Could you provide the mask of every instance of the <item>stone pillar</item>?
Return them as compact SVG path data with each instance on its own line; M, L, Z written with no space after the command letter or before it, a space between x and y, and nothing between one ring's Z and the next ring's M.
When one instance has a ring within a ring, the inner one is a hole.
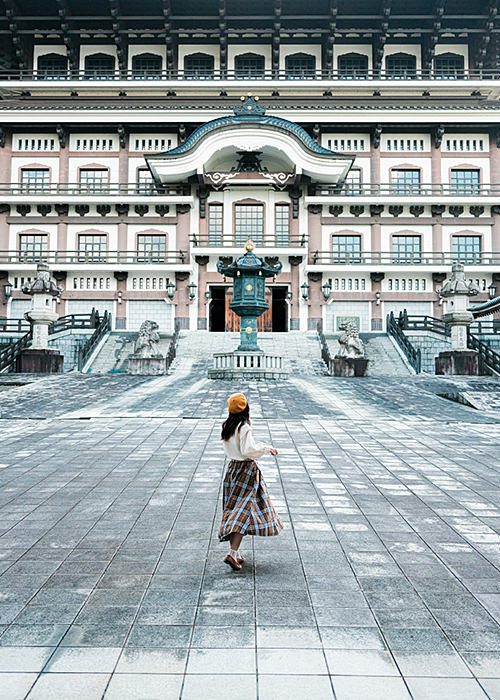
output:
M442 285L446 278L446 272L436 272L432 274L433 290L436 295L436 299L433 302L433 315L437 318L441 318L443 309L442 305L437 297L438 296L437 289L442 287Z
M290 270L290 280L291 278L290 290L292 294L292 298L289 306L290 312L290 330L300 330L300 267L299 267L303 260L303 256L289 256Z
M431 152L431 182L434 187L436 187L441 184L442 179L441 170L441 149L436 147L432 139Z
M370 274L372 295L371 308L371 330L376 331L382 331L384 327L384 320L382 317L382 307L381 303L377 304L377 300L375 296L377 292L381 293L382 287L381 283L385 276L385 272L371 272Z
M9 230L8 217L10 213L10 205L6 204L0 204L0 251L8 251L10 247L9 244Z
M127 148L120 147L119 154L119 180L120 188L123 192L127 191L126 187L129 181L129 153Z
M375 191L375 187L380 185L380 152L379 147L375 148L372 148L371 152L370 163L370 176L372 191Z
M195 260L198 265L198 289L197 312L197 326L198 330L207 330L207 305L209 302L206 298L205 293L207 290L207 265L209 261L209 256L196 256Z
M321 272L309 272L307 282L309 286L308 315L308 330L316 330L318 323L323 325L322 308L323 297L321 288L323 276Z
M7 318L7 300L5 297L4 289L4 285L8 282L8 270L0 270L0 320Z
M188 287L189 281L189 272L180 271L175 273L175 277L176 291L175 295L176 313L176 324L183 329L189 329L189 308L190 304Z
M493 253L500 253L500 206L494 204L491 208L491 212L493 219L491 234L492 238L492 244L491 248Z
M12 179L11 167L12 145L12 134L10 129L5 129L5 140L4 147L0 146L0 170L2 182L6 183L10 183Z
M62 142L65 145L61 145L61 141L60 139L59 160L59 183L62 185L67 185L69 180L69 137L64 138Z
M127 291L127 285L128 271L115 271L114 276L117 281L117 293L116 300L117 298L115 320L114 326L118 330L122 330L126 329L127 313L127 300L128 296ZM121 291L121 297L119 296Z
M176 232L176 249L184 251L185 257L185 263L189 262L190 239L191 231L191 210L190 205L185 204L176 206L177 219Z

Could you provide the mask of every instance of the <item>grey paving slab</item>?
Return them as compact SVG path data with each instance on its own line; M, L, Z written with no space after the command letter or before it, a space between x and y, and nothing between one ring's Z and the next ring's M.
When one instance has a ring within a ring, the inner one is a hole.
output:
M166 378L133 380L123 376L30 377L27 384L2 391L0 481L0 672L17 695L70 698L89 680L88 697L131 699L144 690L149 698L234 698L234 687L244 699L309 697L362 700L366 697L402 698L451 697L498 697L500 633L500 415L475 411L437 396L457 388L488 392L500 386L499 380L394 376L339 381L321 374L313 363L287 382L233 385L204 378L207 361L200 339L187 337L176 370ZM261 468L285 528L280 537L243 542L247 560L243 572L235 574L221 563L225 548L217 540L224 463L219 437L226 396L237 388L248 392L256 436L276 445L279 457L261 459ZM234 665L228 665L228 649L234 649Z

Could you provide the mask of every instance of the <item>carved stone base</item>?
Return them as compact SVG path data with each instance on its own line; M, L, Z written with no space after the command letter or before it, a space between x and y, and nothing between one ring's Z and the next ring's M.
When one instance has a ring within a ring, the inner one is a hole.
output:
M462 351L442 351L435 359L435 371L436 375L456 375L477 376L481 374L481 365L479 356L476 351L468 350Z
M337 377L365 377L369 361L368 359L364 358L334 357L332 362L333 366L333 374Z
M128 364L127 373L131 375L151 376L166 375L166 359L162 357L140 358L128 357Z
M16 361L16 372L23 373L63 373L64 356L60 354L58 350L46 349L26 349L21 352Z
M238 380L270 379L275 380L287 379L289 376L289 371L283 367L283 356L265 354L261 352L236 352L232 353L218 353L214 354L214 367L208 370L208 377L211 379L220 379L225 380L229 379Z

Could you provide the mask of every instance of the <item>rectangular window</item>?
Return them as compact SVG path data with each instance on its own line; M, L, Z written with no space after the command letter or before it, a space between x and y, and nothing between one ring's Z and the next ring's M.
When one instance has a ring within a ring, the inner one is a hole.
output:
M409 170L391 170L392 178L392 192L396 194L405 195L418 194L420 191L420 170L413 169Z
M392 245L393 263L421 263L421 236L392 236Z
M210 204L208 210L208 227L209 245L223 245L223 204Z
M106 251L106 235L96 235L80 234L78 237L78 252L83 254L80 259L92 262L101 262L105 260L104 255Z
M260 204L255 205L243 204L237 204L235 207L235 225L234 229L236 245L243 245L250 239L257 244L263 244L264 220L264 207Z
M48 247L48 236L44 234L27 234L19 236L19 257L24 262L39 262L45 260Z
M276 245L283 246L289 245L290 240L290 208L288 204L277 204L275 207L275 219Z
M152 235L138 235L137 240L137 262L165 262L166 250L166 236L161 234L154 234Z
M332 261L338 263L361 263L361 236L332 235Z
M21 187L22 193L27 194L44 192L48 190L50 181L50 171L47 169L21 169Z
M105 192L109 183L109 171L106 169L81 169L79 172L79 180L80 192L84 192L96 194Z
M361 195L361 169L355 168L350 170L345 180L344 187L344 192L349 195Z
M481 262L481 236L465 236L457 235L452 237L452 246L453 260L466 264L472 264Z
M154 181L150 171L147 169L137 169L137 190L138 194L145 194L149 195L153 193L154 187Z
M474 194L479 194L480 177L480 173L478 169L464 170L466 169L457 169L451 171L451 190L453 194L467 195Z

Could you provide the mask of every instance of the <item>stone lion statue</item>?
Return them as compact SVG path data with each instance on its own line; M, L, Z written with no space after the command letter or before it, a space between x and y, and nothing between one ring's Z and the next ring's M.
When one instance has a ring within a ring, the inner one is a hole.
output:
M157 322L147 320L142 323L135 341L133 357L140 358L159 357L163 357L159 349L159 344L160 336L158 331L159 327Z
M359 337L358 330L356 324L351 321L346 321L340 324L339 329L341 332L338 340L340 348L335 357L364 358L364 346L362 341Z

